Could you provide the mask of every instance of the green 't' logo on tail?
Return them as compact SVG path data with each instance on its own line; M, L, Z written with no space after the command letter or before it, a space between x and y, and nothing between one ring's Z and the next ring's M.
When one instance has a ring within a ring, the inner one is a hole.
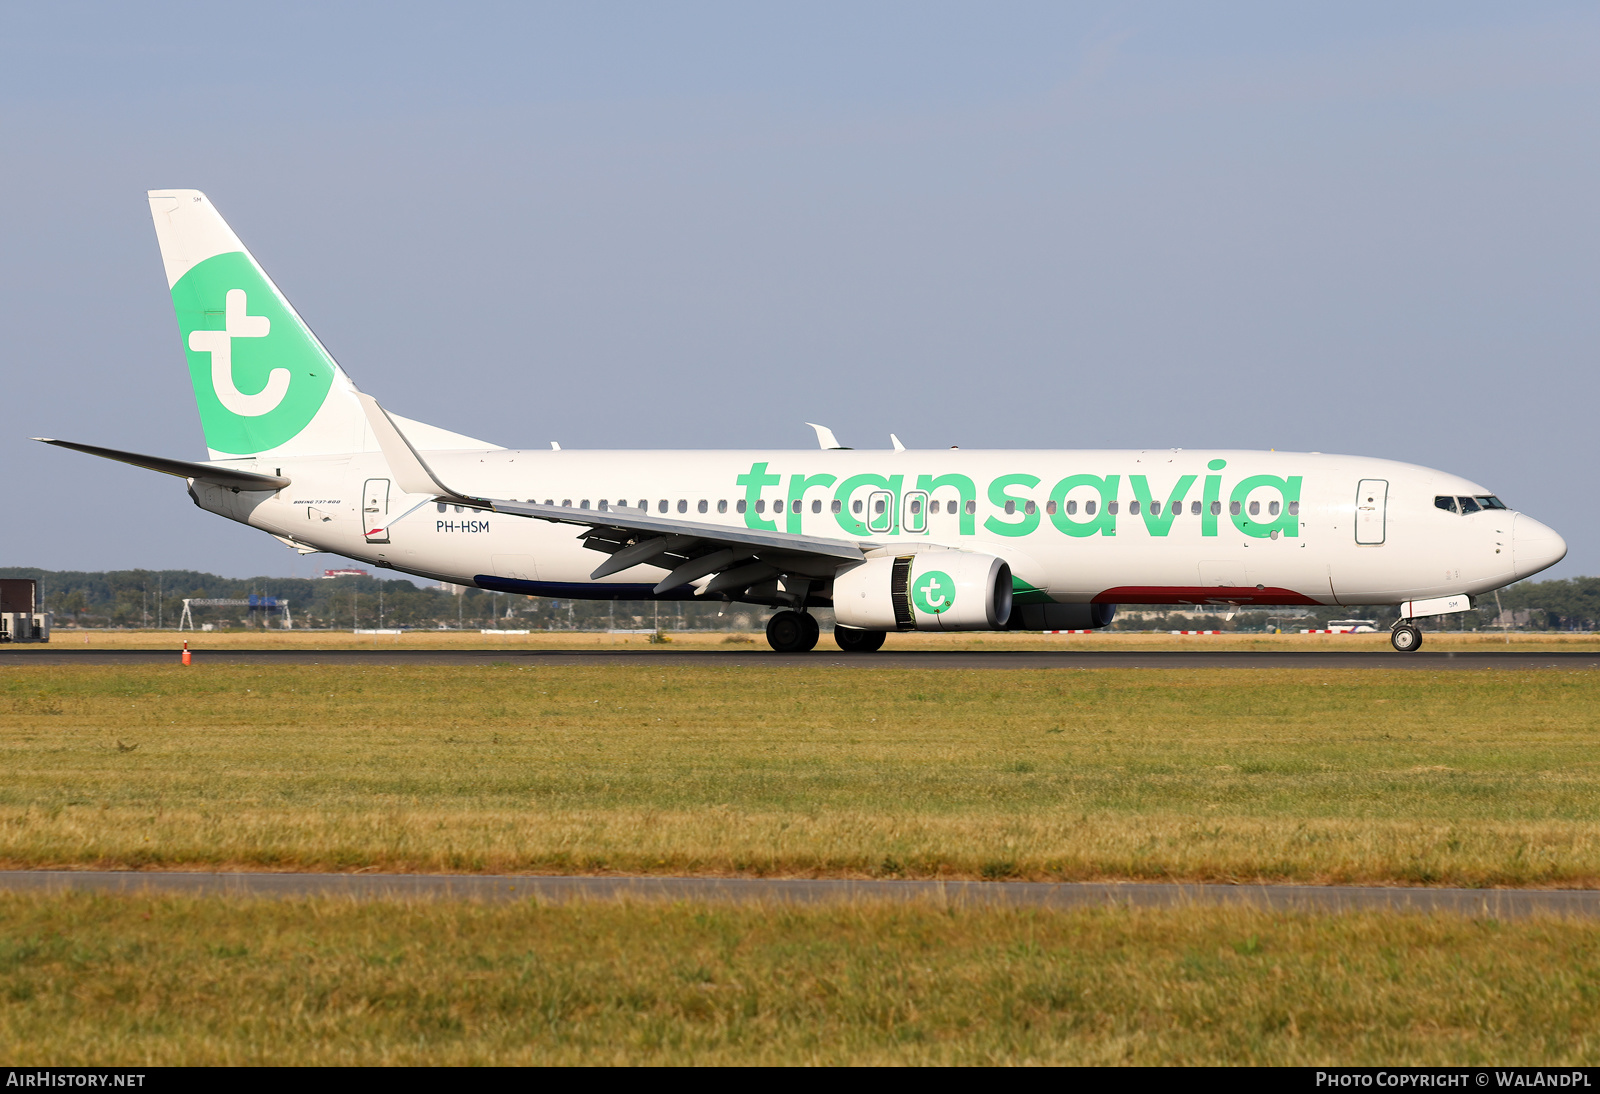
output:
M272 449L296 436L315 417L333 383L334 365L318 342L246 253L234 252L214 256L193 267L173 286L172 294L208 447L216 451L245 455Z

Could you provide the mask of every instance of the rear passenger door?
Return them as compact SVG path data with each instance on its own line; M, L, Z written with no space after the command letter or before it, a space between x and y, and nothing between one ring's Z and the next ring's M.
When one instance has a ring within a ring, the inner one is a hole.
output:
M367 543L388 543L388 499L390 479L367 479L364 485L362 507L363 529Z

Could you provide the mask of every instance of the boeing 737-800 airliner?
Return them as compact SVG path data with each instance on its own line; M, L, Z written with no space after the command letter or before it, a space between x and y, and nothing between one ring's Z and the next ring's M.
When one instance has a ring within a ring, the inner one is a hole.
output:
M1468 610L1473 598L1549 567L1566 554L1560 535L1505 505L1487 488L1445 472L1386 460L1315 453L1157 450L850 450L819 426L817 451L591 451L507 449L388 413L350 381L201 192L151 191L149 202L211 458L206 463L166 459L55 440L51 443L183 477L198 507L262 530L301 551L329 551L406 573L506 593L595 599L723 599L776 607L767 635L776 650L810 650L820 636L811 608L833 607L836 643L846 651L875 651L890 630L1094 629L1110 622L1117 604L1299 605L1399 604L1393 646L1408 652L1422 643L1416 619Z

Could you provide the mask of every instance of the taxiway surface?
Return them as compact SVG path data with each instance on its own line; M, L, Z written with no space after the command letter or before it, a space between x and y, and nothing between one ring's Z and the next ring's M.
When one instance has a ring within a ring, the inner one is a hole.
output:
M1454 914L1504 919L1535 915L1600 916L1600 891L1147 883L1073 883L643 877L508 876L70 871L0 871L0 891L53 893L75 891L128 894L275 898L533 900L556 902L579 899L814 904L853 901L914 901L971 906L1045 907L1050 908L1228 906L1311 912L1387 911Z
M845 654L825 647L804 655L745 650L650 650L638 649L561 651L541 649L440 650L380 649L292 650L197 649L193 655L196 664L301 665L309 664L372 665L483 665L506 663L526 667L559 667L609 665L707 667L925 669L950 670L1006 669L1247 668L1459 670L1551 670L1584 671L1600 669L1600 652L1443 651L1410 653L1341 651L1271 652L1237 651L1113 651L1091 650L1029 651L881 651L870 654ZM136 665L180 663L180 651L70 649L30 646L0 650L0 669L30 665Z

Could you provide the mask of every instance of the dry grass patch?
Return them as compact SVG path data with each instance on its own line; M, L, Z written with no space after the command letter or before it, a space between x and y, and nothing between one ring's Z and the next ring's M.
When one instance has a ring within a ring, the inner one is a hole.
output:
M1285 915L1233 909L1051 912L872 904L810 908L593 903L567 905L163 899L79 895L0 896L0 1039L13 1066L287 1064L1185 1064L1586 1065L1600 1052L1600 967L1593 926L1557 920L1501 922L1402 915Z
M342 870L682 873L849 876L1252 879L1331 882L1591 886L1600 884L1600 766L1596 751L1599 673L1302 670L956 671L603 666L543 669L500 667L14 667L0 674L0 863L16 867L77 866Z

